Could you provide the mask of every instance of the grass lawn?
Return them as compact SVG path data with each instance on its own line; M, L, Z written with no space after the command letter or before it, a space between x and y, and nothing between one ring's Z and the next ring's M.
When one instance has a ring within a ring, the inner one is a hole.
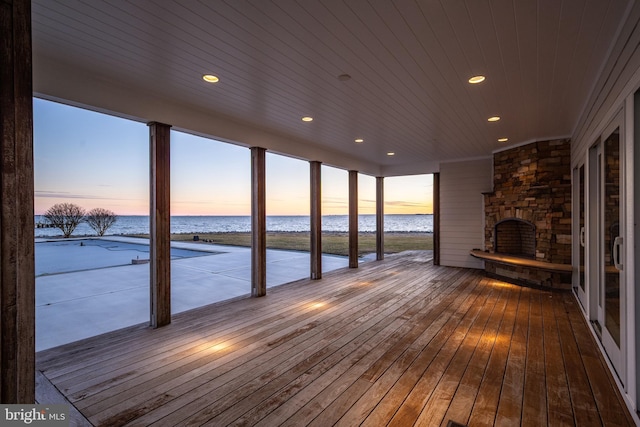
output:
M433 250L433 235L429 233L385 233L384 240L384 253L395 253L407 250ZM310 232L267 232L267 247L271 249L279 249L308 251L310 244ZM251 233L199 233L199 243L204 244L213 243L218 244L251 247ZM322 238L323 253L348 256L348 233L323 233ZM359 255L376 252L376 233L360 233L358 245ZM193 241L194 234L173 234L171 238L175 241Z

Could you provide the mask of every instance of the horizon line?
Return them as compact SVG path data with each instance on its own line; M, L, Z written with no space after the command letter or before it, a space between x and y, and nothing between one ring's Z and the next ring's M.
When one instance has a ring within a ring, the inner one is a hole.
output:
M211 217L215 216L224 217L250 217L252 214L178 214L169 216L176 217L184 216L193 217ZM281 216L296 217L309 217L309 214L266 214L267 217ZM425 213L386 213L383 215L406 215L410 216L417 215L433 215L433 212L429 212ZM148 214L117 214L116 212L116 216L151 216ZM348 216L348 212L343 214L323 214L320 216ZM368 215L375 216L375 213L360 213L357 215ZM34 216L44 216L44 213L34 213Z

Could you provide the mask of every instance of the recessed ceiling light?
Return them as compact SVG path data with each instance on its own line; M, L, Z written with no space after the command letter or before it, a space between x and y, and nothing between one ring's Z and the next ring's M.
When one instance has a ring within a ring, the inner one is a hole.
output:
M508 140L509 139L505 137L504 138L500 138L499 137L498 142L507 142Z
M305 116L300 119L305 122L309 122L313 121L313 118L309 116Z
M490 122L496 122L500 120L500 117L498 116L493 116L487 119Z
M485 80L485 76L481 75L477 75L470 78L469 78L468 82L472 84L475 84L483 82Z
M395 154L395 152L387 152L387 156L394 156Z
M362 143L365 141L361 138L357 138L356 140L355 138L355 143Z
M203 80L210 83L215 83L219 82L219 78L217 76L209 74L206 74L202 76L202 78Z

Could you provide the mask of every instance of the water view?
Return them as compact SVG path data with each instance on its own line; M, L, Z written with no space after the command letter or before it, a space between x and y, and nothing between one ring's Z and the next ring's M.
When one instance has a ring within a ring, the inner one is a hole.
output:
M250 216L171 216L171 232L175 234L237 232L251 232L251 220ZM396 233L408 233L412 232L429 233L433 232L433 215L412 215L396 214L394 215L385 215L384 222L385 232ZM310 231L310 216L268 216L266 225L269 232L297 232ZM149 216L119 216L117 222L107 231L106 235L116 235L147 234L149 230ZM327 232L348 232L348 215L327 215L322 217L322 231ZM376 215L359 215L359 232L375 232L376 226ZM51 228L36 228L35 237L57 237L63 235L59 229ZM84 223L79 225L72 235L76 236L95 235L95 231ZM37 215L35 219L36 224L43 224L47 222L43 216Z

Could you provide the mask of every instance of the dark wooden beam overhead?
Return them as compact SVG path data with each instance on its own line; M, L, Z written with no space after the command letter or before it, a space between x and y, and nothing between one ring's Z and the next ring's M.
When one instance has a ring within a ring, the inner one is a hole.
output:
M3 0L0 4L0 189L1 198L0 229L0 400L3 404L35 403L35 275L34 252L34 204L33 129L32 88L31 1L27 0Z
M349 196L348 194L349 202L349 268L358 268L358 172L356 171L350 170L348 174Z
M152 122L148 124L150 135L150 288L151 302L150 325L155 328L169 324L171 320L171 278L170 263L171 259L170 236L170 126L162 123Z
M310 275L311 279L321 279L322 275L322 257L321 224L321 162L315 161L310 161L310 226L311 230L310 237Z
M251 292L252 296L258 297L266 295L266 172L265 159L266 149L258 147L251 147L251 172L252 176L251 211L252 236L251 257Z

